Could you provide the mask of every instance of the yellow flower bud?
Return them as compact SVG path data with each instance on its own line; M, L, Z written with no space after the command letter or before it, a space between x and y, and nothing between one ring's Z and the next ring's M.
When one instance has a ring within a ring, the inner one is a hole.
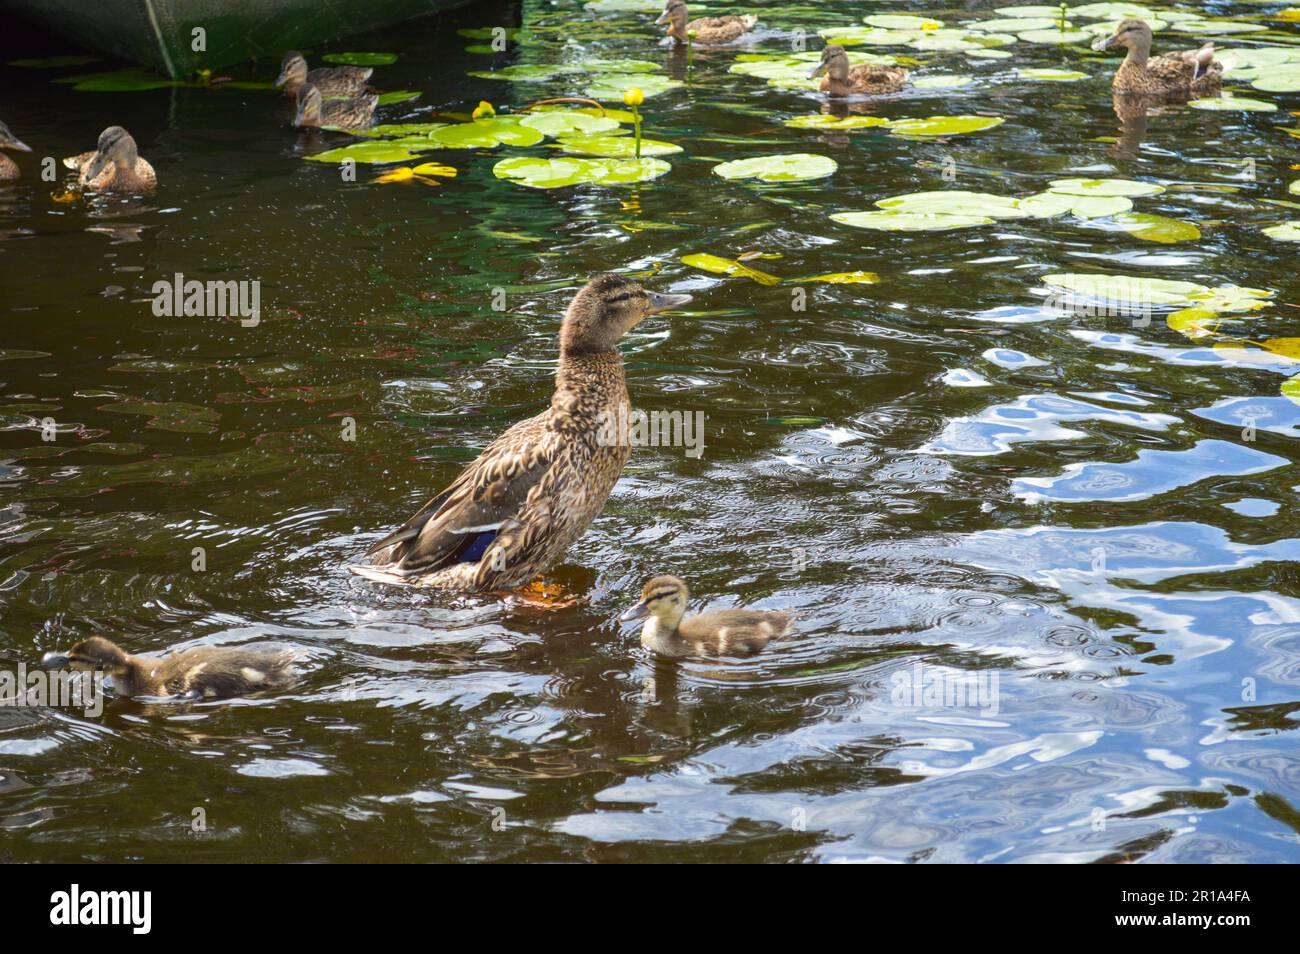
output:
M644 93L638 88L633 87L625 90L623 94L623 101L626 106L640 106L644 101Z
M496 115L495 110L492 104L486 101L481 101L471 114L473 120L477 120L483 118L490 118Z

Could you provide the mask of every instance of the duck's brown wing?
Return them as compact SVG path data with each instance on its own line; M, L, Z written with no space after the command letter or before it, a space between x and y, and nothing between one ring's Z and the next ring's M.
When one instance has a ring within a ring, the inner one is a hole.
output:
M904 67L875 64L862 64L850 69L850 82L855 86L886 92L898 91L906 84L909 73Z
M694 31L700 41L707 43L727 43L739 38L747 32L753 24L754 18L733 15L701 18L691 21L687 26L688 31Z
M504 523L515 517L524 505L531 490L542 480L553 462L559 445L556 435L547 429L547 412L513 425L486 449L445 491L431 500L397 530L371 547L367 554L373 562L400 576L419 576L457 562L484 544L484 534L493 539Z
M771 640L789 632L791 618L786 612L734 609L708 612L682 621L677 631L679 637L699 645L708 651L722 655L739 655L761 651Z
M1148 71L1156 77L1161 84L1170 87L1189 86L1195 73L1196 67L1192 54L1172 53L1150 58L1147 64Z
M313 70L308 74L307 81L316 86L324 97L339 96L351 96L363 91L374 70L368 67L339 66L341 67L324 67Z
M288 651L277 653L230 649L193 649L168 657L164 661L166 672L165 687L169 694L208 698L223 698L285 685L290 679L293 654Z

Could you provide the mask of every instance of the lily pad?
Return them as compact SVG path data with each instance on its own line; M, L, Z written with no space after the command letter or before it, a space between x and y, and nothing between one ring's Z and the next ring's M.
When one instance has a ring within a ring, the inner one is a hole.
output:
M382 164L405 162L418 157L419 146L413 146L406 140L368 140L329 150L305 157L310 161L330 163L338 163L348 160L359 163ZM437 144L430 142L422 148L426 150L437 148Z
M848 272L819 275L800 279L801 282L819 282L837 284L871 284L880 282L879 275L873 272L863 271Z
M609 76L599 79L585 88L585 95L593 99L621 101L624 90L633 85L640 90L644 98L650 98L683 86L682 81L656 75L637 75L635 79L625 76Z
M120 70L65 77L53 80L57 83L71 84L74 91L108 92L127 92L146 91L187 85L182 81L170 79L138 68L128 68Z
M1046 68L1024 68L1018 70L1018 74L1021 78L1034 80L1062 82L1089 78L1089 74L1079 71L1073 70Z
M1288 63L1273 67L1261 67L1257 69L1257 77L1251 83L1253 88L1267 92L1295 92L1300 91L1300 63Z
M756 179L763 182L780 182L803 181L830 176L837 170L837 163L832 159L821 155L802 153L794 153L749 158L725 162L713 167L713 173L727 179Z
M863 20L869 25L884 29L911 30L936 30L943 27L944 23L940 20L911 15L896 15L884 14L867 16Z
M917 119L904 119L885 122L893 134L921 137L946 136L964 134L985 130L1002 124L1004 120L999 117L960 115L956 116L934 116Z
M1020 5L995 8L994 12L1004 17L1015 18L1054 18L1060 15L1059 6L1037 5ZM1076 11L1067 9L1067 15L1073 15Z
M1268 27L1264 25L1247 23L1236 21L1228 21L1204 19L1182 21L1179 25L1179 30L1192 33L1224 35L1253 33L1266 31Z
M1164 216L1140 213L1116 215L1115 222L1126 231L1143 240L1169 244L1186 241L1193 241L1201 238L1201 232L1194 224Z
M937 89L960 88L969 85L974 82L974 77L966 74L938 74L919 77L912 80L912 87L926 89Z
M1263 233L1271 238L1281 241L1300 242L1300 220L1290 220L1281 224L1264 228Z
M1277 106L1271 102L1246 97L1230 96L1225 96L1217 98L1206 98L1189 101L1188 105L1195 109L1208 110L1272 112L1277 111Z
M1050 183L1050 191L1072 195L1091 196L1134 196L1156 194L1164 191L1163 187L1155 184L1122 179L1093 179L1072 178L1055 180Z
M1045 285L1064 289L1088 298L1123 302L1129 305L1190 306L1213 312L1235 312L1256 310L1267 306L1267 299L1273 296L1271 291L1232 285L1223 285L1212 288L1198 283L1127 275L1088 273L1058 273L1045 276L1042 280Z
M616 118L596 116L574 110L557 110L531 113L520 120L520 125L535 129L546 136L557 138L562 136L579 135L587 136L619 128L619 122Z
M1295 376L1282 383L1280 391L1282 395L1295 403L1300 404L1300 376Z
M410 101L417 99L422 95L420 91L406 90L396 90L379 94L377 103L381 106Z
M713 273L746 278L764 285L775 285L781 281L778 277L750 267L738 261L706 253L697 253L680 257L681 261L689 266Z
M426 136L436 130L445 127L448 123L409 123L405 124L383 124L357 131L356 135L385 138L394 137Z
M623 185L653 180L669 172L672 166L664 160L648 157L639 160L629 159L562 157L550 158L516 157L498 161L492 169L496 176L528 187L542 189L558 188L578 184Z
M521 121L514 117L491 117L445 126L429 133L428 138L435 146L463 149L478 148L495 148L503 144L523 147L535 145L544 139L543 132L529 126L522 125Z
M876 116L853 116L839 117L823 114L815 114L795 117L785 120L783 125L794 128L817 129L838 129L865 128L891 125L889 120Z
M1000 218L1026 218L1026 213L1020 210L1016 198L994 194L961 190L939 190L901 195L880 200L875 203L877 207L887 210L901 212L933 213L995 219Z
M566 153L576 155L602 156L621 158L634 157L636 153L636 142L633 136L568 136L559 140L557 144ZM682 148L674 143L643 138L640 144L642 156L664 155L682 152Z
M831 214L831 220L857 228L887 231L937 231L958 229L991 224L995 219L983 216L885 210L872 212L848 212Z
M343 52L326 54L321 58L326 63L356 66L387 66L397 62L399 56L393 53L375 52Z
M1028 215L1037 218L1050 218L1069 213L1085 219L1116 215L1132 210L1132 202L1125 196L1081 195L1049 190L1018 200L1018 207Z
M1081 30L1062 30L1055 28L1049 29L1033 30L1017 33L1018 38L1026 42L1047 45L1090 44L1094 38L1094 34Z

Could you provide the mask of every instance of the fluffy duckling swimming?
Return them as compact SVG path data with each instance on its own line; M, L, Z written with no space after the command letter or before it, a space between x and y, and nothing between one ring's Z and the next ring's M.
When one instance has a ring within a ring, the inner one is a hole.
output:
M297 110L294 124L299 127L327 127L348 130L369 128L374 123L374 112L378 102L378 96L374 94L364 94L348 99L324 99L321 93L314 85L307 83L300 88L297 95Z
M843 46L835 44L823 48L820 61L808 74L809 80L825 73L820 89L834 98L859 94L880 95L899 91L907 84L909 75L906 69L900 66L864 64L850 67L849 58Z
M157 179L153 167L139 155L135 141L125 129L119 126L106 128L100 135L96 150L63 159L64 165L79 172L79 182L83 188L105 192L146 192L156 187Z
M11 149L26 152L32 152L31 148L14 136L5 123L0 122L0 149ZM0 182L17 180L20 176L19 167L7 156L0 152Z
M679 578L665 575L652 578L644 586L641 601L622 615L623 621L646 618L641 635L642 646L662 655L677 657L695 655L745 655L759 652L773 639L791 632L791 617L785 612L736 609L707 612L687 619L683 618L689 597L688 585Z
M570 302L560 332L560 354L551 406L535 417L516 423L483 451L444 492L433 498L401 527L368 550L373 565L349 567L356 574L373 580L467 591L503 591L529 583L559 560L599 514L631 453L629 442L612 436L611 425L629 405L622 361L616 346L624 334L648 316L690 302L689 295L658 294L616 274L605 274L587 283Z
M111 676L117 691L127 696L178 696L209 699L229 697L287 685L292 679L292 652L271 653L228 647L199 647L156 658L129 654L110 640L100 637L93 637L75 644L67 653L48 652L41 661L46 667L101 671Z
M373 68L352 66L322 67L309 71L304 57L298 51L289 51L283 57L280 73L275 84L288 95L296 96L303 85L309 83L315 86L324 97L335 97L350 98L363 92L373 72Z
M1092 49L1099 51L1118 45L1126 47L1129 52L1113 77L1112 86L1117 93L1171 96L1212 93L1219 90L1223 67L1214 57L1214 44L1207 42L1199 50L1170 53L1151 58L1152 32L1147 22L1137 19L1128 19L1121 22L1112 36L1094 42Z
M728 44L740 39L756 25L759 17L751 15L738 16L734 15L700 18L687 22L687 7L684 0L667 0L664 10L656 20L655 25L669 24L666 34L680 46L688 43L688 33L693 33L692 43L706 46Z

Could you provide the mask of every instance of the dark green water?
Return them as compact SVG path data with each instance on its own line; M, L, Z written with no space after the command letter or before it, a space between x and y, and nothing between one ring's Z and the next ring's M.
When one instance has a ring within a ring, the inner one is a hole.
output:
M670 175L638 187L532 191L494 178L496 159L548 148L430 152L461 171L443 186L355 183L301 156L343 138L298 136L286 105L263 91L180 89L95 95L48 81L73 72L0 67L0 117L33 148L19 185L0 189L0 308L4 319L0 661L8 670L97 632L141 653L204 643L285 644L304 660L301 684L283 694L196 706L110 699L100 718L53 708L0 707L0 853L10 860L1252 861L1300 861L1300 661L1299 407L1278 392L1300 363L1277 352L1298 335L1296 248L1259 231L1296 213L1263 201L1288 197L1300 93L1254 93L1279 105L1272 114L1165 108L1123 159L1107 78L1117 59L1019 42L1010 61L915 53L925 71L974 74L966 89L913 91L871 107L884 117L997 113L1003 126L944 142L783 128L781 119L819 111L818 97L727 72L737 53L696 51L691 86L646 100L647 134L683 145ZM560 313L580 283L609 269L697 298L689 310L648 320L624 344L630 391L639 408L707 413L704 456L639 447L603 514L556 575L586 599L562 610L381 588L349 576L345 566L444 484L503 428L547 403ZM520 24L518 6L491 3L335 45L401 54L374 82L424 96L382 112L388 123L581 91L583 83L512 84L465 78L467 70L597 56L649 58L684 78L685 62L657 47L652 15L592 17L568 1L521 11L532 32L525 50L495 58L466 52L457 28ZM956 233L852 230L827 218L899 193L946 188L1024 195L1070 176L1133 178L1167 185L1134 209L1199 223L1201 238L1172 245L1143 241L1099 219L1008 220ZM799 615L798 636L751 660L655 662L617 615L658 571L687 577L701 604L782 607ZM1164 323L1045 311L1040 279L1054 272L1105 272L1273 290L1268 309L1234 316L1195 342ZM37 160L87 150L107 124L126 125L162 181L149 199L54 201ZM150 287L179 271L188 278L261 281L262 323L154 316ZM760 188L710 175L716 161L794 150L836 158L835 176L805 185ZM678 261L692 253L777 255L748 263L784 278L868 269L878 285L766 285L703 273ZM918 675L995 684L997 707L913 702L897 688ZM754 5L774 29L853 23L874 10L847 1L806 8ZM1092 78L1070 84L1018 80L1015 65L1080 68ZM958 388L946 374L964 368L988 385ZM273 79L270 59L231 75ZM792 287L807 287L807 310L792 309ZM57 440L41 440L42 418L58 421Z

